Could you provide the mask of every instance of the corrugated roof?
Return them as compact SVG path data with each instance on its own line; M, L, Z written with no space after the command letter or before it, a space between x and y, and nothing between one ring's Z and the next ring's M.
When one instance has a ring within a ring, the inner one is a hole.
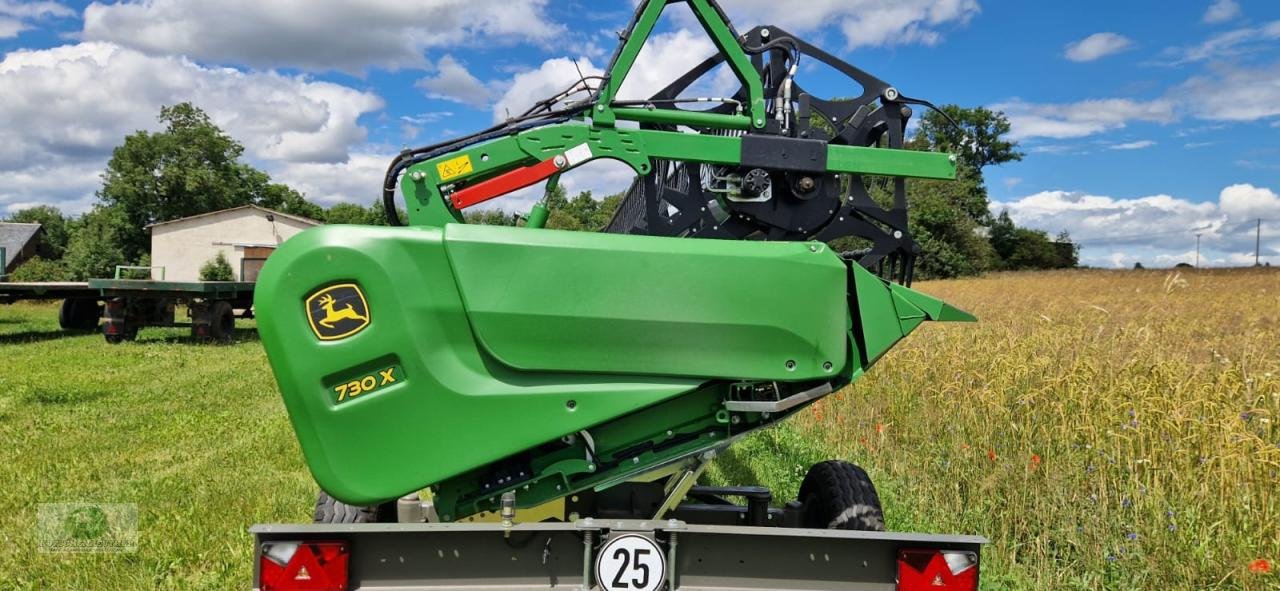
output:
M5 259L0 266L0 272L8 268L10 261L16 257L40 231L42 224L34 223L22 223L0 222L0 247L5 248Z
M164 225L177 223L230 212L246 209L252 209L311 225L322 225L319 221L304 217L273 210L255 205L245 205L237 207L201 214L193 216L160 222L148 225L147 228Z

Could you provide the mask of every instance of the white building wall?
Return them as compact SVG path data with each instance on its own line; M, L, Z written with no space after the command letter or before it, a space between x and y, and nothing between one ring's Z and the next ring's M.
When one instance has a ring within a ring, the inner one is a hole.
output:
M250 208L245 208L186 219L152 227L151 257L153 266L164 267L164 279L170 281L198 281L200 268L220 252L224 253L239 281L245 246L277 246L298 233L313 226L309 224L279 215L274 215L274 222L266 220L268 212ZM161 279L160 269L154 269L153 279Z

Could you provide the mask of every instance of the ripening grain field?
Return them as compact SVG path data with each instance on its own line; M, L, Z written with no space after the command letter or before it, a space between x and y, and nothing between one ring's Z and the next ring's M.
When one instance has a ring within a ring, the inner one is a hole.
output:
M979 315L980 324L926 324L882 360L867 377L775 429L753 436L716 461L711 479L773 486L777 500L792 498L808 464L838 457L863 465L877 481L891 530L984 534L992 541L984 554L984 589L1280 589L1280 335L1280 274L1269 269L1230 271L1065 272L993 275L982 279L921 283L915 287ZM58 334L55 306L22 304L0 307L0 515L0 587L30 589L247 588L251 570L250 523L307 520L315 494L256 336L248 330L230 347L190 343L181 331L148 329L137 343L107 346L98 335ZM52 554L37 551L35 521L38 504L80 500L138 505L138 551L125 554Z
M985 555L984 588L1185 589L1280 589L1280 361L1280 273L1268 269L1227 271L1085 271L994 275L979 279L916 284L918 288L977 314L981 323L924 325L850 388L823 401L783 428L761 434L724 458L717 477L738 480L755 477L794 495L795 484L812 461L835 456L863 465L879 485L890 529L982 534L992 542Z

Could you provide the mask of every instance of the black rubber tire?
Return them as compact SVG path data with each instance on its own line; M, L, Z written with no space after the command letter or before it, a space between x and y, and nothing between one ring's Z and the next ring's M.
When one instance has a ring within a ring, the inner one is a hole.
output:
M884 515L880 500L869 475L860 467L848 462L832 460L816 464L810 468L800 487L799 500L802 504L802 526L810 528L870 531L885 531Z
M112 344L119 344L128 341L132 341L136 340L138 330L135 328L118 334L106 334L104 331L104 337L107 343Z
M221 342L230 342L233 338L235 326L235 314L230 302L220 300L212 303L209 309L209 334L211 339Z
M349 505L335 499L321 490L317 499L313 516L313 523L395 523L397 519L395 503L386 503L369 507Z
M69 298L62 301L59 313L59 325L64 330L94 330L99 326L104 308L95 299Z

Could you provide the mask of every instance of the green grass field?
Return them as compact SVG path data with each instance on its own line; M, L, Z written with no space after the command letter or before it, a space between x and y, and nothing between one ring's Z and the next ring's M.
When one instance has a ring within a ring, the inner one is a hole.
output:
M1186 273L1087 271L1010 275L916 286L979 315L981 324L925 325L851 388L829 397L791 422L748 440L717 461L711 479L773 486L776 499L790 498L811 462L834 457L859 462L877 479L891 530L984 534L991 539L983 569L985 588L1180 589L1280 589L1280 575L1251 572L1254 561L1280 562L1280 297L1280 273L1256 271ZM293 437L260 346L250 330L230 346L197 345L178 330L145 330L139 343L109 346L96 334L66 336L57 332L55 306L22 304L0 307L0 438L9 445L0 468L0 573L19 589L245 588L250 578L252 551L246 528L256 522L308 522L315 489ZM84 501L137 504L141 529L136 553L68 554L38 552L35 521L39 504Z

